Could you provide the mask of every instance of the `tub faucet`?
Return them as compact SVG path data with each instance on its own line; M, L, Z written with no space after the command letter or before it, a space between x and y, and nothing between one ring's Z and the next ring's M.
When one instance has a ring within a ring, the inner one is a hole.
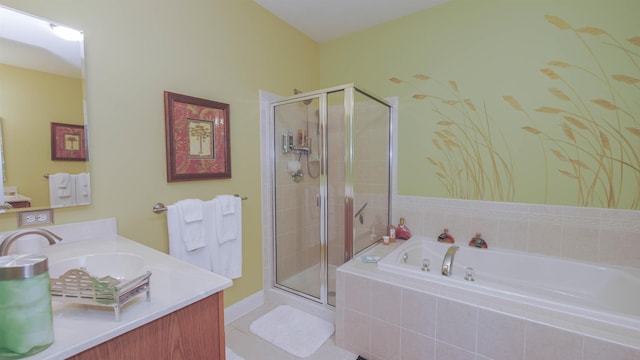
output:
M459 246L453 245L448 248L448 249L444 257L442 265L442 274L446 276L451 276L452 272L453 265L455 253L459 248Z
M31 234L40 235L46 238L51 246L62 241L61 237L46 229L34 228L36 229L27 229L18 231L7 236L0 244L0 256L4 256L8 255L9 250L12 244L17 240L23 236Z

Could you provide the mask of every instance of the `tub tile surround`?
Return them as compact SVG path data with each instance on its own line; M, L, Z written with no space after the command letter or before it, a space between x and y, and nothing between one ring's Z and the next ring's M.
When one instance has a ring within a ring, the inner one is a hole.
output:
M467 243L478 231L491 247L497 247L546 255L617 266L640 268L640 211L529 204L494 202L406 196L395 196L393 204L394 219L403 216L414 234L435 238L447 227L458 243Z
M553 314L519 312L515 316L513 309L520 306L495 303L485 297L467 296L439 287L421 287L416 279L404 279L378 270L375 264L364 264L356 260L348 263L337 270L337 289L345 289L337 293L336 322L336 345L372 360L390 360L435 359L439 360L466 359L502 360L563 359L594 360L599 359L628 360L640 358L640 342L636 334L610 329L589 329L589 323L573 322L571 318L559 318ZM633 343L633 346L619 345Z
M599 327L588 321L520 308L518 304L491 303L491 300L463 295L439 287L426 289L413 282L406 283L378 270L375 265L359 263L356 259L338 269L337 284L338 291L336 313L336 344L373 360L392 359L482 359L486 360L517 359L578 359L582 360L609 359L640 359L640 342L636 333L614 327ZM617 266L640 268L640 211L602 209L402 196L395 195L393 203L394 218L404 217L413 234L436 238L446 226L459 243L465 244L478 231L490 246Z

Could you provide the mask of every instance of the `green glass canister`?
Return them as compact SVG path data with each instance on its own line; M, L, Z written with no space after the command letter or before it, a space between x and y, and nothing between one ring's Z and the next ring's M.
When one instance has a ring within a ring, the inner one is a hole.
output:
M36 255L17 255L0 256L0 359L15 359L33 355L49 347L54 342L53 322L49 274L47 257Z

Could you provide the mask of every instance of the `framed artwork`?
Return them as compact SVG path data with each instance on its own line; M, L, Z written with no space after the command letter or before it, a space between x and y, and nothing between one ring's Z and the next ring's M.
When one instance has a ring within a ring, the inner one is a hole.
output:
M164 91L166 139L167 176L168 182L214 179L224 179L231 178L230 129L230 108L228 104Z
M51 122L51 159L55 161L87 161L87 150L85 126L81 125L59 123Z

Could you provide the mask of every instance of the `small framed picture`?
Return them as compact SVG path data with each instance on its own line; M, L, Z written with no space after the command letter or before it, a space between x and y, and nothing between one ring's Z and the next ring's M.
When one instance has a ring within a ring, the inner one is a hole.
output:
M55 161L87 161L87 150L85 126L81 125L59 123L51 122L51 159Z
M230 129L230 108L228 104L213 101L164 91L165 109L167 176L167 181L171 182L210 179L222 179L231 178Z

